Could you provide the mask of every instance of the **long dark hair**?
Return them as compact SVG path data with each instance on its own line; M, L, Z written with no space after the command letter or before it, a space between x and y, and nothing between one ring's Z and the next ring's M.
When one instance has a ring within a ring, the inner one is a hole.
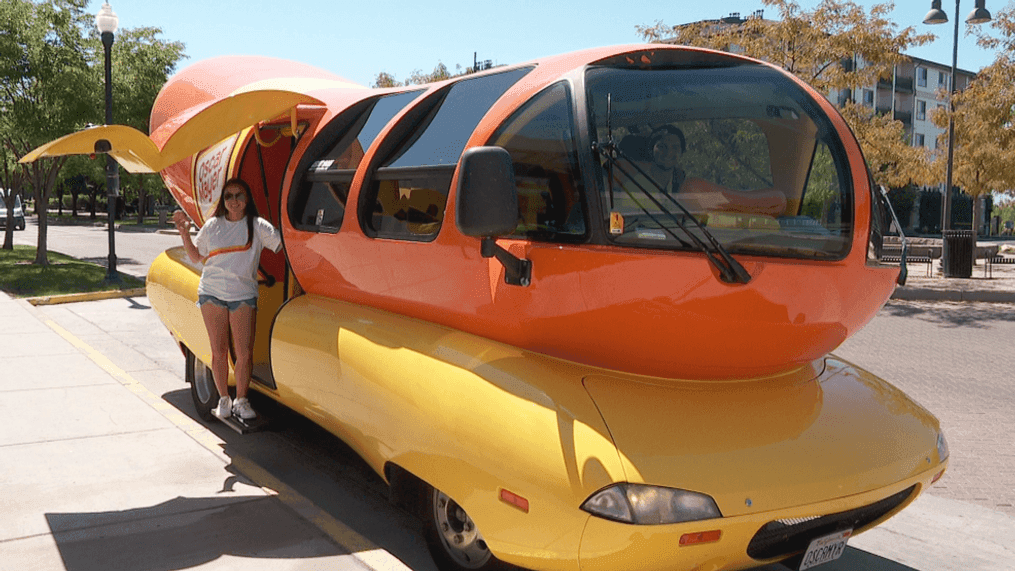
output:
M225 202L226 189L231 186L237 186L242 188L246 194L246 205L244 213L247 224L248 236L246 244L248 247L252 242L254 220L259 216L253 197L251 189L245 181L238 177L229 179L224 183L216 209L213 216L218 217L224 217L227 213Z

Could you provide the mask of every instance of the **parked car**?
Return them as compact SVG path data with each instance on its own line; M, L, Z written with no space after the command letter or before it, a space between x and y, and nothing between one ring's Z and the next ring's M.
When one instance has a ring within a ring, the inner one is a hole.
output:
M13 220L15 229L20 230L24 230L26 226L24 210L19 194L14 194ZM0 200L0 227L6 227L8 214L6 200ZM0 198L5 198L10 191L9 189L0 189Z

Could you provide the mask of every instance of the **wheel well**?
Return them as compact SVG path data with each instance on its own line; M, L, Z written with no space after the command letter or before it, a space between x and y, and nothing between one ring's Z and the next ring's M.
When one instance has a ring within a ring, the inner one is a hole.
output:
M421 502L426 498L426 493L432 487L412 473L400 466L392 462L387 462L384 467L384 474L389 486L389 499L390 503L411 513L416 514L421 507Z

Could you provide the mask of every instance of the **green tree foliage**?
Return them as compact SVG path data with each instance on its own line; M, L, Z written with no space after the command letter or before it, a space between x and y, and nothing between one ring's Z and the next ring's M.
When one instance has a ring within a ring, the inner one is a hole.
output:
M12 155L21 157L35 147L69 132L80 126L81 118L88 116L92 103L87 96L95 90L94 79L88 67L88 52L81 30L86 24L84 9L87 0L56 0L38 3L21 0L8 0L0 4L0 90L0 106L4 111L0 124L0 141ZM32 187L37 205L44 206L39 212L39 240L35 264L48 265L46 235L46 204L59 171L66 159L58 158L38 162L25 166L27 183Z
M813 9L804 11L798 3L788 0L761 0L778 12L778 19L750 18L739 23L701 22L687 25L669 26L659 21L652 25L636 27L646 41L676 43L737 53L767 61L785 69L829 97L875 84L879 78L891 77L893 66L908 60L903 54L906 49L926 43L934 37L929 34L917 34L912 26L899 30L887 17L894 6L890 3L873 5L868 11L853 2L836 0L823 0ZM920 150L914 150L903 140L901 123L887 118L877 118L870 109L847 105L842 114L858 137L877 183L892 187L914 182L922 182L927 173L925 154Z
M94 15L86 13L87 0L4 0L0 5L0 113L0 144L5 148L4 161L23 156L36 147L66 134L104 120L104 51L94 26ZM155 96L183 54L183 44L158 40L158 28L120 29L113 44L112 65L114 76L114 116L117 122L147 130L148 116ZM26 185L32 188L39 217L39 240L35 263L47 266L47 208L51 194L68 157L42 159L22 167Z
M953 101L953 113L955 136L953 167L953 184L975 198L997 193L1012 196L1015 191L1015 131L1015 8L1009 7L995 14L991 25L997 37L981 37L980 44L997 52L994 62L982 70L966 89L955 93ZM936 126L946 129L949 122L949 109L940 107L931 116ZM940 181L945 178L947 157L942 152L933 165ZM973 200L974 220L982 218L980 200ZM947 130L939 137L938 148L947 149Z
M456 65L456 71L453 75L444 63L439 62L435 67L433 71L429 73L425 73L421 70L414 70L405 82L398 81L395 76L386 72L381 72L376 76L372 87L379 88L396 87L414 85L421 85L441 81L474 72L471 68L462 69L461 65Z

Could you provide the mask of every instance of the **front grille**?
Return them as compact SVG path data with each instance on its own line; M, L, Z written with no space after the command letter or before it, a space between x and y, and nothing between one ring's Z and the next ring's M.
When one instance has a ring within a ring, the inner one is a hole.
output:
M754 559L762 560L788 556L805 550L811 541L815 538L848 529L859 529L879 519L896 508L912 495L916 485L870 505L839 513L826 515L811 519L801 518L794 520L777 520L768 523L757 532L748 545L747 554ZM786 524L791 521L796 523Z

